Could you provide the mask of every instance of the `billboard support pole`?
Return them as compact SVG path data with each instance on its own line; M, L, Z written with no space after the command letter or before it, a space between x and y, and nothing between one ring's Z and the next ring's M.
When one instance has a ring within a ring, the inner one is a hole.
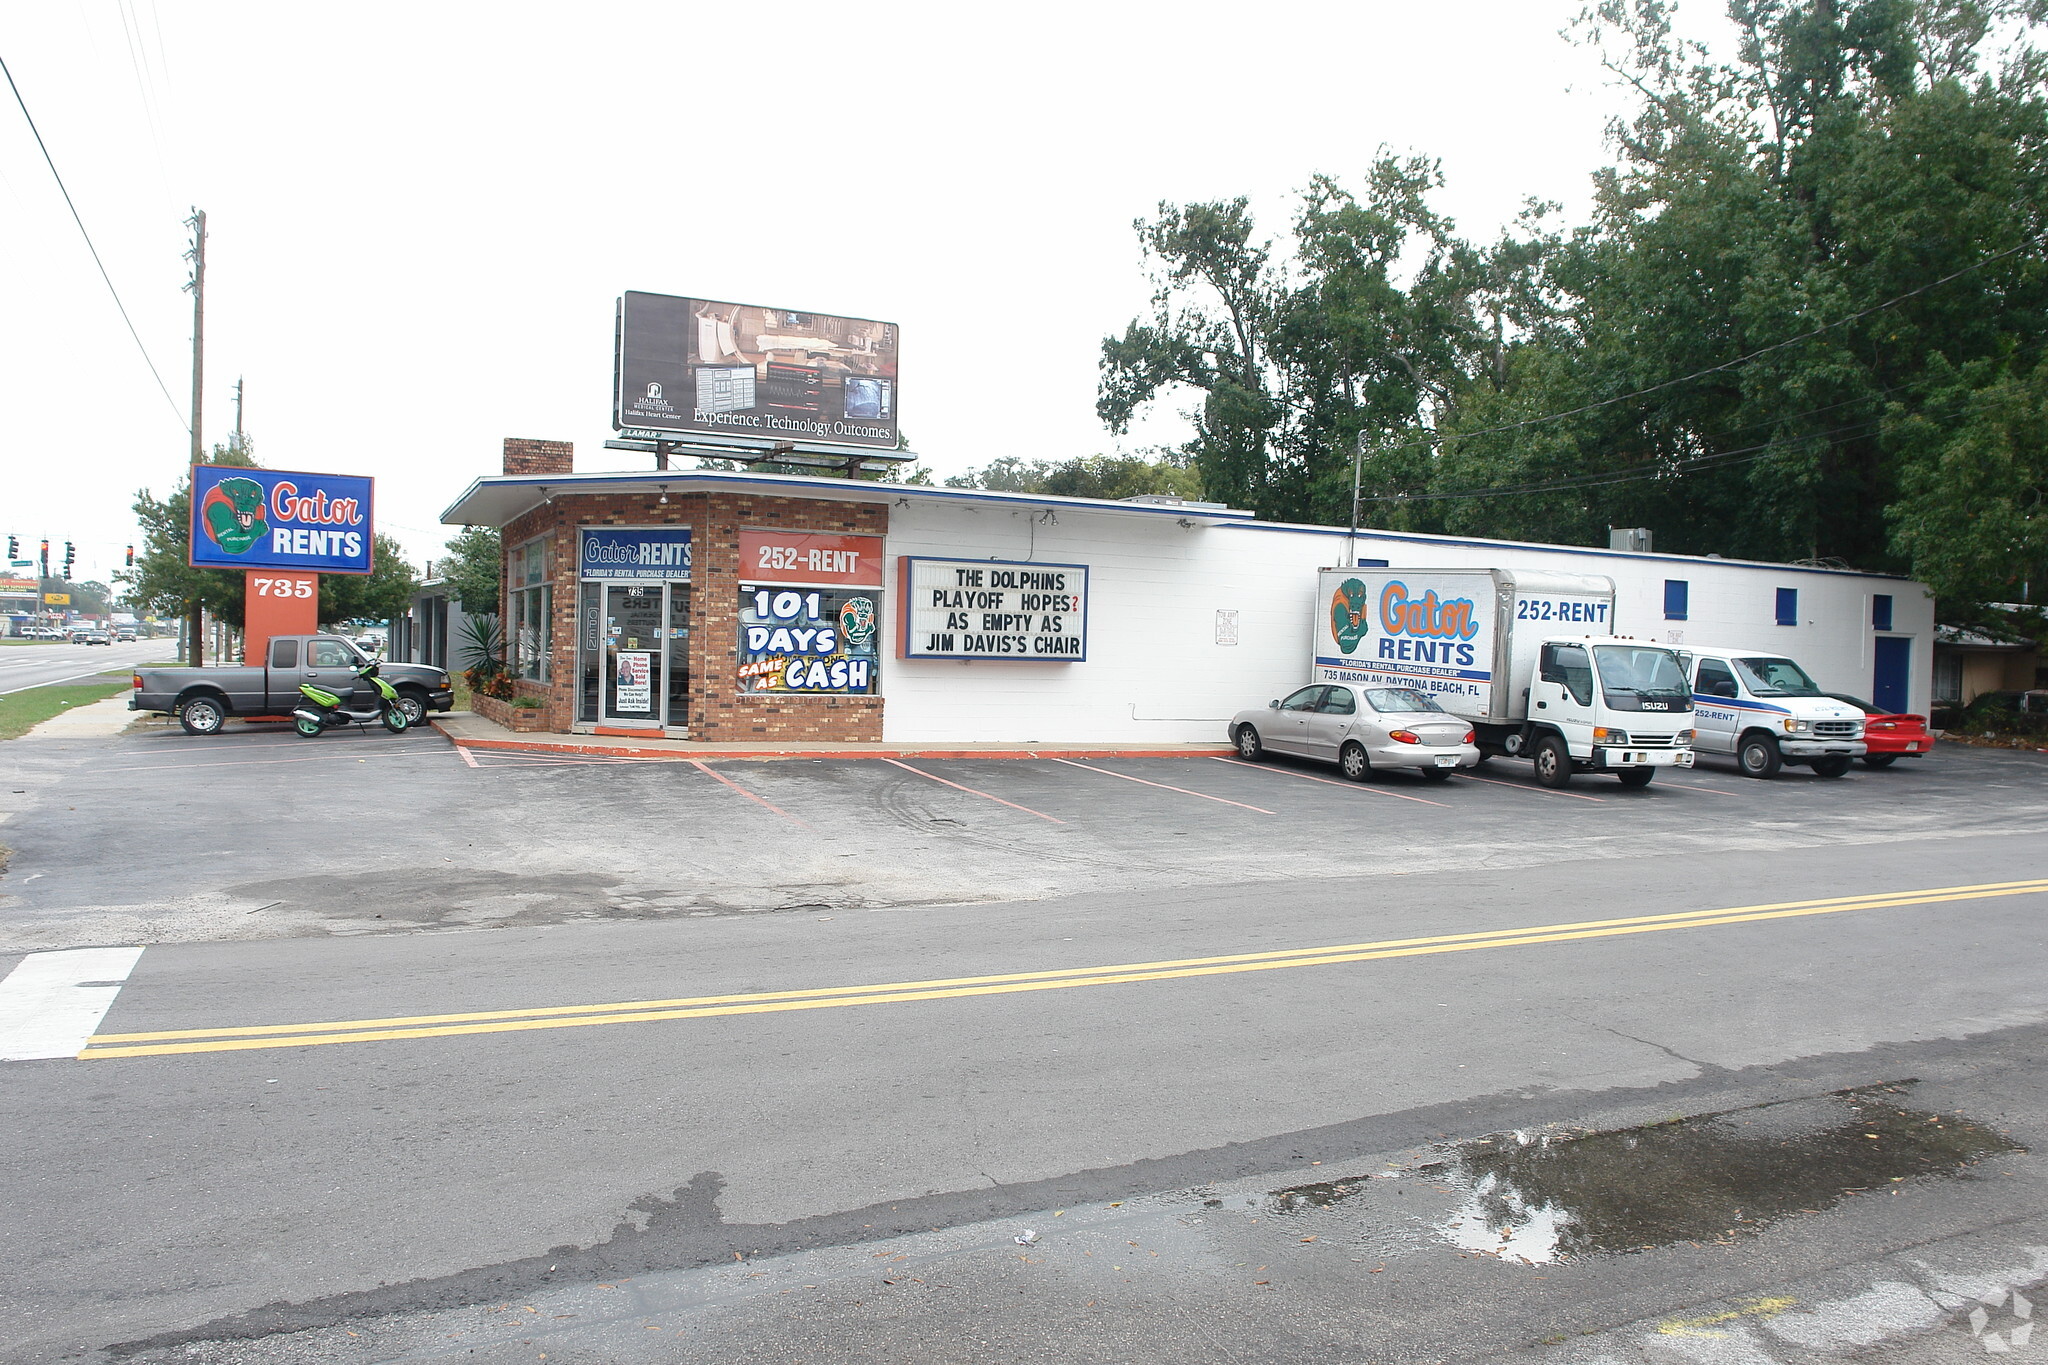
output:
M193 245L186 255L192 262L192 276L184 287L192 292L194 299L191 412L190 417L190 464L197 465L204 461L202 433L203 367L203 297L205 268L206 214L195 207L186 224L193 231ZM203 667L204 632L200 605L195 601L188 606L189 666Z

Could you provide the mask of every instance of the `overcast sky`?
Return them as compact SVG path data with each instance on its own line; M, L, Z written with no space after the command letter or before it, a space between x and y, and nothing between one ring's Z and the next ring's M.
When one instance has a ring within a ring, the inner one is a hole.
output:
M194 204L210 214L204 437L227 438L236 377L247 381L247 425L265 466L375 475L379 522L419 563L447 539L438 517L473 477L497 472L505 435L574 440L579 469L647 468L646 457L607 452L614 298L628 288L891 320L903 326L902 427L941 476L1006 455L1061 459L1175 439L1172 414L1119 442L1094 417L1098 346L1146 304L1133 220L1158 204L1247 194L1278 229L1289 196L1318 171L1356 182L1379 145L1440 157L1448 183L1439 200L1467 237L1491 239L1533 194L1583 216L1607 117L1625 104L1587 53L1557 36L1581 0L1355 0L1351 3L862 4L845 6L428 4L328 6L81 0L0 8L0 47L166 387L167 401L128 334L10 94L0 92L0 180L9 267L0 274L0 533L78 543L80 577L107 578L134 537L133 490L168 492L186 467L191 323L183 221Z

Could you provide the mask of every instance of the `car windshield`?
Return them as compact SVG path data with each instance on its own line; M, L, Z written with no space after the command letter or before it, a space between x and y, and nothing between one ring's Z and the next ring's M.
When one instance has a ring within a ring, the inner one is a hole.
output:
M1674 655L1661 647L1600 645L1593 647L1593 655L1603 688L1611 694L1678 700L1689 698L1692 693Z
M1760 697L1818 697L1824 695L1802 668L1790 659L1774 657L1750 657L1733 660L1753 694Z
M1378 712L1440 712L1441 709L1432 697L1412 689L1380 688L1365 690L1364 695L1368 705Z

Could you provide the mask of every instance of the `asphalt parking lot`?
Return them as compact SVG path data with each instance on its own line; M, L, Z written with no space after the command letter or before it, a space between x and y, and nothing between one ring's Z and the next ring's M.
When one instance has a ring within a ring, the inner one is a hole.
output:
M28 746L0 757L14 814L3 830L13 851L6 951L120 941L179 941L765 913L858 911L1042 899L1083 892L1377 875L1415 877L1417 896L1431 896L1433 874L1638 856L1864 843L2001 831L2048 816L2048 755L1948 746L1929 758L1827 781L1798 768L1759 782L1713 762L1631 791L1606 778L1582 777L1564 792L1537 787L1526 764L1500 760L1437 785L1400 772L1353 785L1327 766L1289 758L871 759L700 762L461 750L436 734L337 733L306 742L281 729L255 727L201 739L158 728L103 741ZM104 859L105 847L155 850L146 857Z

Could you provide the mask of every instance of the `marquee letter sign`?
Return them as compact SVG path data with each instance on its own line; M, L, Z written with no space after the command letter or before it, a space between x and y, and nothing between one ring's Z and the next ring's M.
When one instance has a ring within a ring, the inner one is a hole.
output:
M1080 662L1086 659L1089 566L978 560L949 560L903 557L900 579L905 596L899 654L903 658L991 659L1021 661Z

